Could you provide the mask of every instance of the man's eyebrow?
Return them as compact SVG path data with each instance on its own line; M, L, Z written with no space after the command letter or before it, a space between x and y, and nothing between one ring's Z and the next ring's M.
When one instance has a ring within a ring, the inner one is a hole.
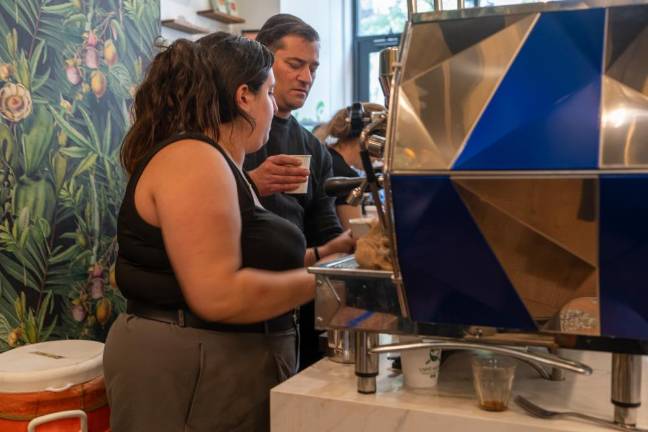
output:
M289 57L284 60L286 61L296 61L302 64L306 64L309 63L308 61L298 57ZM319 67L320 65L321 64L317 61L315 61L311 64L315 66L315 67Z

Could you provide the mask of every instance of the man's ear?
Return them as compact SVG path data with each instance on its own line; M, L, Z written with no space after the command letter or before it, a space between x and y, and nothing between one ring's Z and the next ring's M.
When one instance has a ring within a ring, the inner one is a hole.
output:
M247 113L251 110L251 106L252 100L254 95L247 84L243 84L238 87L236 91L235 98L236 102L240 109Z

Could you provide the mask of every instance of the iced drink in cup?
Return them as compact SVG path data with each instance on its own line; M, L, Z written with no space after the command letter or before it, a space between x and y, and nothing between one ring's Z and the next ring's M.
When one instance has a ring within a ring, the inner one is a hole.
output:
M310 170L311 155L290 155L290 157L298 159L301 161L300 167L306 169ZM306 180L302 183L301 183L297 189L290 191L285 192L291 194L306 194L308 190L309 176L307 176Z
M502 411L507 410L515 374L516 364L514 360L510 358L495 355L483 354L478 354L473 357L472 361L473 381L480 408L489 411Z

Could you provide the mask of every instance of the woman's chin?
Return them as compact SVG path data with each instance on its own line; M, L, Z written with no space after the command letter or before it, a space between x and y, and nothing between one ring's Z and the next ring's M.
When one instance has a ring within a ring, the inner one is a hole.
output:
M268 142L269 140L269 132L264 138L262 141L262 142L259 147L260 148L264 147Z
M259 144L254 148L249 151L248 154L253 153L255 153L260 150L266 145L267 141L267 139Z

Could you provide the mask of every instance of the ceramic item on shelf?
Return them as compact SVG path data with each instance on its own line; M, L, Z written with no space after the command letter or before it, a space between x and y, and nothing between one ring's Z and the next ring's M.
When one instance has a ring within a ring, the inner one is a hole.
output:
M238 5L236 0L226 0L227 6L227 13L233 16L239 16Z
M210 0L211 5L213 10L217 12L226 13L227 15L228 11L227 0Z

